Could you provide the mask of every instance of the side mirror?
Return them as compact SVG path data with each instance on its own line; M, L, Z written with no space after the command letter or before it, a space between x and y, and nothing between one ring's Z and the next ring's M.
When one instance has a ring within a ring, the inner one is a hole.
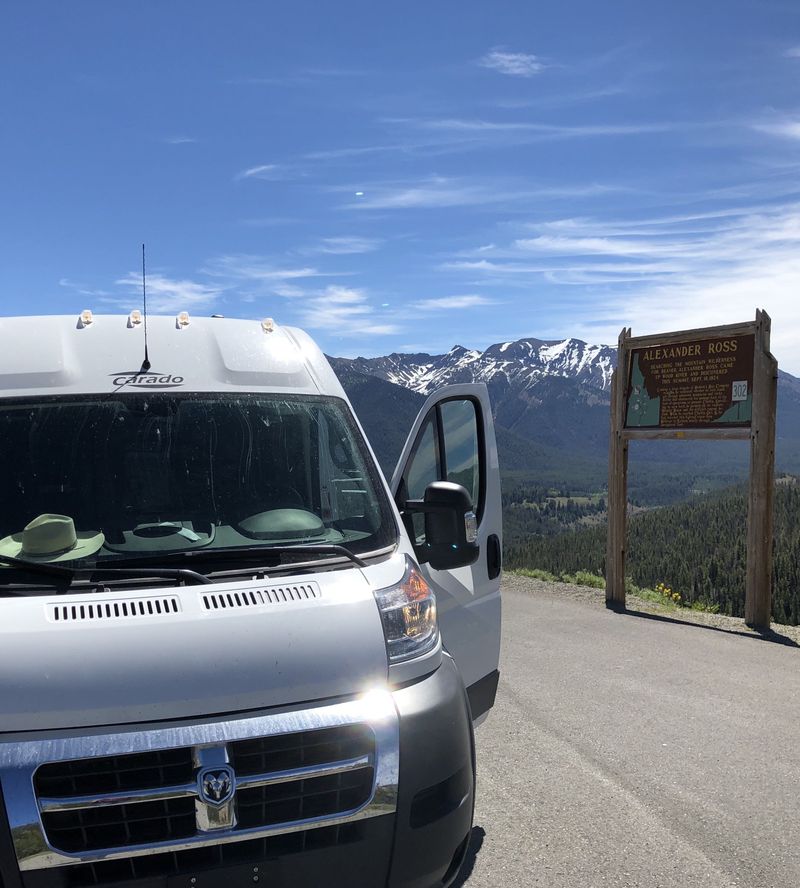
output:
M470 495L462 485L445 481L435 481L426 486L423 501L406 501L405 510L425 513L425 531L424 558L435 570L445 570L474 564L480 554L477 542L477 522Z

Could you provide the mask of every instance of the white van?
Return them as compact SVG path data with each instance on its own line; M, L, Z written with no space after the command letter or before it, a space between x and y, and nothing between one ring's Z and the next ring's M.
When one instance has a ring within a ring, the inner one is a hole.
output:
M384 480L338 380L318 347L305 333L266 321L164 317L94 316L88 310L79 317L0 318L0 884L4 888L291 886L429 888L453 882L466 852L472 824L475 777L473 726L492 707L497 686L500 633L501 512L497 450L485 386L450 386L428 399L415 423L390 485Z

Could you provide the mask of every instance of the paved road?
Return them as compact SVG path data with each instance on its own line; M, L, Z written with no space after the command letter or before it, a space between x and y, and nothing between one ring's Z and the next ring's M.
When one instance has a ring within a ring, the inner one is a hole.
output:
M635 886L670 888L800 886L800 649L703 627L606 611L601 602L544 592L532 594L530 581L510 577L504 585L504 640L498 701L489 719L478 731L478 800L465 888Z

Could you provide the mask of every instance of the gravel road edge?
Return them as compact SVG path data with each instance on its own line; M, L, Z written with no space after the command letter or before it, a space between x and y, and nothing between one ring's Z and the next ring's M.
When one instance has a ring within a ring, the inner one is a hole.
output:
M770 633L760 633L747 626L743 619L720 614L714 614L677 607L672 608L629 594L626 600L626 611L650 614L666 620L685 624L706 626L720 631L749 636L800 648L800 626L791 626L772 622ZM590 606L605 607L605 590L559 582L549 582L524 576L508 570L503 575L503 586L538 596L555 596L584 602Z

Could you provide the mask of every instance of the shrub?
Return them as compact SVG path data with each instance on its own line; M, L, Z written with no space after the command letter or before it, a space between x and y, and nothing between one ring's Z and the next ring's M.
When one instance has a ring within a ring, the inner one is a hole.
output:
M558 582L559 578L553 574L547 571L538 569L518 568L513 571L513 572L519 575L547 582Z
M571 583L575 585L584 586L599 589L605 589L606 583L605 579L601 576L587 571L577 571L574 575L564 574L561 575L562 581Z

